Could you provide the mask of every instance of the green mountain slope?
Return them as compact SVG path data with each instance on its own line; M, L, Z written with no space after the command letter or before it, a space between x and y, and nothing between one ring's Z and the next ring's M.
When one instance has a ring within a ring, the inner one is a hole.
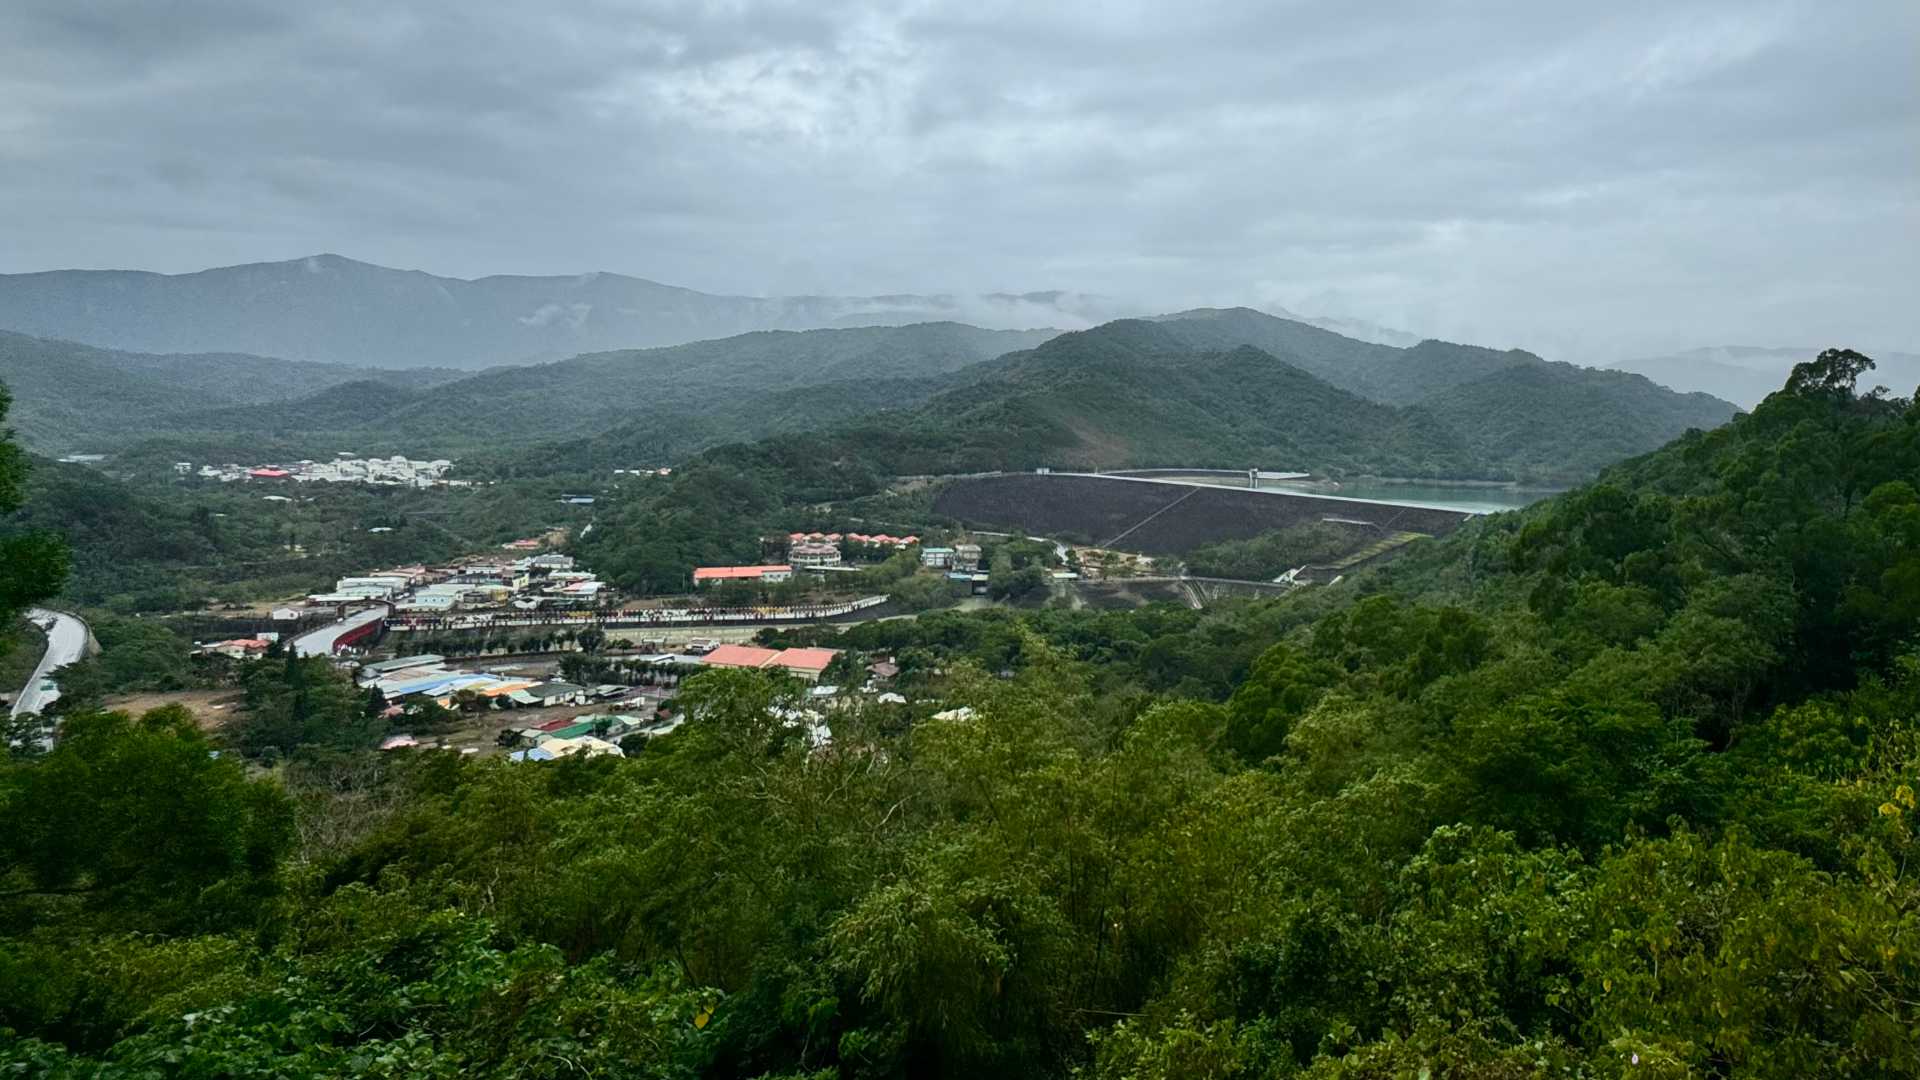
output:
M483 453L507 443L522 446L570 437L588 438L637 464L670 460L718 443L837 421L892 401L920 401L940 387L939 378L985 359L1043 342L1052 331L989 331L954 323L761 333L663 348L587 354L549 364L497 368L433 387L430 393L381 392L364 381L358 390L360 408L345 407L338 393L251 410L213 410L177 417L173 422L181 431L270 432L311 442L442 453ZM829 385L839 389L824 393L809 392Z
M1261 349L1344 390L1385 404L1410 405L1443 389L1469 382L1517 365L1544 363L1537 357L1519 350L1502 351L1430 340L1405 349L1355 340L1314 326L1244 308L1225 309L1198 309L1159 317L1156 321L1170 334L1192 347L1217 350L1245 344Z
M205 406L208 396L194 389L114 363L109 351L11 334L0 334L0 377L15 399L9 422L25 446L36 450L63 452L93 449L92 441L114 431L157 427L170 416Z
M341 384L375 378L393 387L427 387L457 376L458 372L425 368L394 372L239 354L151 354L126 352L0 331L0 381L10 388L15 399L10 422L28 447L49 452L105 449L141 435L188 426L183 419L211 408L293 400Z
M1242 308L1113 323L1078 334L986 330L955 323L750 334L665 348L586 354L550 364L504 367L447 381L445 372L391 373L236 356L149 357L13 336L0 340L0 356L18 389L20 430L37 448L123 449L137 462L331 454L338 450L459 456L511 471L627 467L675 462L717 444L852 425L870 448L902 447L920 471L1052 465L1063 468L1225 464L1422 476L1572 479L1731 413L1710 399L1682 397L1633 378L1549 364L1530 355L1429 341L1404 349L1364 342Z
M1588 478L1603 467L1668 442L1691 429L1713 429L1733 418L1737 410L1729 403L1703 393L1678 394L1637 375L1551 363L1518 364L1473 381L1457 384L1420 401L1419 408L1461 436L1479 460L1496 470L1544 480Z
M1636 377L1429 341L1405 350L1339 339L1346 358L1420 374L1406 383L1445 387L1406 408L1380 403L1342 389L1256 347L1195 348L1188 322L1121 320L952 373L953 385L919 405L825 432L820 437L879 467L907 474L1034 468L1089 469L1171 465L1282 468L1331 473L1554 480L1587 478L1611 462L1651 450L1692 427L1713 428L1733 415L1733 407L1705 395L1678 395ZM1288 323L1302 342L1336 337L1311 327ZM1236 325L1234 317L1198 322L1213 327ZM1261 316L1251 326L1286 322Z
M1090 469L1171 464L1284 467L1328 471L1393 471L1416 475L1458 475L1474 467L1464 446L1430 418L1363 400L1251 346L1199 353L1153 322L1121 321L1080 333L1063 335L1034 350L1002 358L968 373L969 385L945 392L914 412L894 419L890 426L911 444L944 443L946 468L913 471L972 471L984 468L1048 467Z

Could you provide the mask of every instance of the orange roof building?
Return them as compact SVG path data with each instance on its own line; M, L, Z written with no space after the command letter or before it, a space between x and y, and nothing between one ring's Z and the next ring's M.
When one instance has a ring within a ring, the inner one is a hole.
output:
M705 656L702 661L709 666L754 669L765 668L779 656L779 650L768 649L735 644L723 644Z
M696 568L693 572L693 579L696 586L731 580L778 582L790 580L792 576L792 565L778 565L705 567Z
M773 663L809 681L817 681L841 650L822 648L790 648L782 651Z
M817 681L841 650L818 648L797 648L778 650L726 643L704 656L702 661L709 666L756 670L779 668L808 681Z

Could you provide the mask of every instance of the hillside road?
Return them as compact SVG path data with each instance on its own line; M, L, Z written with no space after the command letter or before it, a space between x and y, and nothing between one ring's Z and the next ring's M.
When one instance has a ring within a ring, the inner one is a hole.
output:
M13 715L39 713L58 699L59 693L49 678L58 669L76 661L85 655L89 634L84 622L70 614L42 609L33 609L27 614L37 623L45 624L51 619L51 626L46 632L48 645L46 651L28 683L19 693L11 710Z

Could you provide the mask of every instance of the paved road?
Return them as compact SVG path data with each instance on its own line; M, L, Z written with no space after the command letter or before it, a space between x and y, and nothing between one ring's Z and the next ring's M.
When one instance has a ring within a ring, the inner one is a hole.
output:
M326 625L296 637L291 644L297 656L332 656L335 651L335 644L341 636L368 623L378 621L387 616L387 607L373 607L350 615L341 621Z
M59 697L58 689L53 687L50 677L56 670L79 659L84 655L88 638L88 629L81 620L69 614L41 609L32 609L28 616L43 625L48 618L54 622L47 634L47 649L27 686L20 692L12 708L12 715L39 713Z

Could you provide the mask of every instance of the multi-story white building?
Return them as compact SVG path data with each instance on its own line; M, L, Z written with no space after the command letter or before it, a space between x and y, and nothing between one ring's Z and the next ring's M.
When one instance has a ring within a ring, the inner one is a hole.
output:
M824 542L806 541L791 544L788 550L789 564L800 569L840 566L842 560L842 555L838 544Z

